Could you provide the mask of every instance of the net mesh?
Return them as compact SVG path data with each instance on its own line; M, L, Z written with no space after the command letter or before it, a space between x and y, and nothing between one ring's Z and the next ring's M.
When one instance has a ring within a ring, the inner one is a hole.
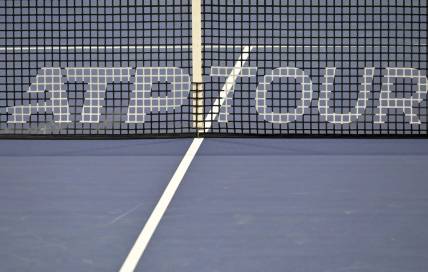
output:
M16 1L10 0L0 7L0 104L0 133L16 135L28 134L81 135L150 135L154 136L192 134L190 98L174 101L170 98L169 105L181 104L166 111L164 105L180 71L159 68L180 67L182 74L191 75L191 3L185 0L151 1L88 1L84 0L52 1ZM158 99L150 105L154 109L146 114L137 107L147 102L142 91L151 83L151 95ZM175 93L185 96L184 86L178 86ZM43 107L45 101L54 100L56 95L56 104Z
M427 119L427 1L367 0L302 0L202 0L202 61L203 83L192 81L192 1L153 0L135 1L38 0L20 1L7 0L0 8L0 136L20 137L24 135L79 136L110 136L167 137L203 135L210 136L428 136ZM201 90L199 96L192 95L192 91ZM203 103L192 99L203 96ZM195 118L196 111L204 116ZM198 127L195 120L202 120Z

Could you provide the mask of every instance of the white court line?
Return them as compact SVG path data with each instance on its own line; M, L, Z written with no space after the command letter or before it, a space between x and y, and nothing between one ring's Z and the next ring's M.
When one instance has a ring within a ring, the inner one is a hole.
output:
M120 270L122 272L134 271L151 238L170 203L184 176L194 157L203 141L203 138L195 138L187 151L174 174L146 223L133 246L128 255Z
M16 52L45 51L105 51L128 50L168 50L191 49L192 45L160 45L156 46L132 45L126 45L124 46L41 46L19 47L0 47L0 52ZM406 47L409 45L203 45L203 49L241 49L248 47L259 49L290 49L313 48L340 48L344 49L348 48L379 48L402 47ZM414 44L411 46L420 47L424 47L428 44Z
M120 269L120 272L129 272L134 271L159 223L166 211L182 180L185 174L196 154L202 143L205 138L195 138L192 142L174 174L146 223ZM239 69L244 65L252 48L248 47L245 47L242 54L235 65ZM210 129L212 118L216 118L220 107L217 107L215 113L212 109L207 116L205 126L206 133ZM224 102L228 90L227 89L232 87L233 84L227 84L231 87L223 87L221 98L215 102L221 102L220 106ZM226 82L232 79L236 80L239 71L233 69Z
M228 93L229 93L241 72L244 65L254 47L244 47L242 51L241 55L235 65L225 82L219 96L215 101L213 105L214 105L210 110L210 111L205 118L205 131L203 132L208 132L212 125L212 120L216 119L222 105L223 105Z
M175 49L189 49L192 47L189 45L164 45L150 46L136 45L114 46L98 46L42 46L20 47L0 47L0 51L89 51L93 50L98 51L106 51L127 50L152 50Z

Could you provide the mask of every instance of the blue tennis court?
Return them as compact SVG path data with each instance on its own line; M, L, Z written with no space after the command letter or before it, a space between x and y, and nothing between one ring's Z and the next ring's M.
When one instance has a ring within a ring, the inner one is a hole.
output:
M136 271L424 271L428 269L428 188L427 177L428 143L424 140L401 140L231 139L205 139L139 262ZM120 268L190 144L191 139L175 140L80 141L1 141L0 240L0 271L116 271Z
M428 8L426 0L72 0L3 0L0 6L0 271L58 271L249 272L253 271L334 272L428 272L428 79L427 74Z

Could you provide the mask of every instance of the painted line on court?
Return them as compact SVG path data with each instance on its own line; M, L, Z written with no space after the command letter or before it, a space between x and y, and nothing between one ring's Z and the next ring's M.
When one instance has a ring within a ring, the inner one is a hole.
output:
M183 50L192 49L192 45L146 45L126 45L112 46L95 45L91 46L28 46L0 47L0 52L28 52L35 51L33 52L55 51L107 51L126 50L130 51L135 50L135 51L167 50ZM202 47L207 50L220 49L242 49L246 47L250 47L258 49L301 49L310 48L331 49L335 48L340 49L349 49L380 48L403 47L407 47L408 45L401 44L369 45L318 45L315 44L311 45L203 45ZM411 45L417 47L426 47L428 44L420 43L418 43Z
M129 272L134 271L136 267L159 224L168 207L171 202L187 171L202 143L205 138L194 138L191 144L175 172L158 202L130 251L119 272ZM223 104L227 94L233 84L230 84L231 80L236 80L237 76L237 70L233 70L226 81L219 98L220 103L219 105L217 100L216 106ZM240 57L235 65L236 69L242 68L249 56L252 49L251 47L245 47ZM211 126L211 122L212 118L216 118L220 107L216 107L214 110L212 109L205 119L206 125L205 132L207 132Z

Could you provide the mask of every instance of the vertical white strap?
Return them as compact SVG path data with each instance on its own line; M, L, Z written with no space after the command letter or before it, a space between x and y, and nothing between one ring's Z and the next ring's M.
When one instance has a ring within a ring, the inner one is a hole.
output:
M203 115L204 102L203 93L203 78L202 55L202 33L201 10L201 0L192 0L192 84L192 91L193 111L192 109L193 117L193 127L203 131L204 124Z

